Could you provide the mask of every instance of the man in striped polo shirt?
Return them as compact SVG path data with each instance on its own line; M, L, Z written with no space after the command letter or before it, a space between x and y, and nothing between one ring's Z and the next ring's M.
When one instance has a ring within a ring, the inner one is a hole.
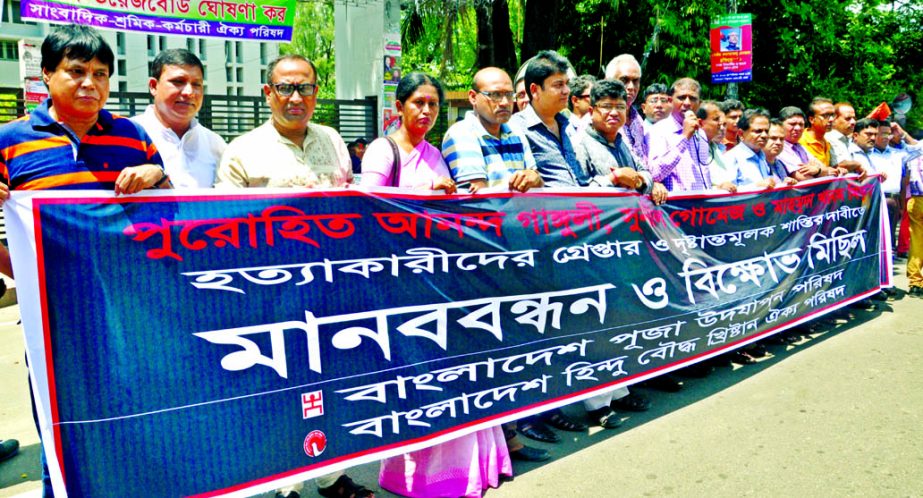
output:
M141 127L128 119L112 115L103 109L109 93L109 76L113 72L114 54L102 37L94 30L84 26L70 25L56 29L44 41L42 47L42 74L50 96L29 115L0 127L0 183L9 190L92 189L113 190L116 195L135 193L147 188L171 186L163 168L161 158L151 140ZM10 258L5 246L0 245L0 272L12 276ZM44 497L53 496L47 465L42 453ZM9 193L3 188L0 199L5 200Z
M471 193L485 187L507 186L511 189L524 192L530 188L541 187L544 183L537 172L535 162L526 139L512 131L506 123L511 118L514 97L512 81L508 74L500 68L488 67L475 73L472 89L468 91L468 97L474 111L468 112L464 120L453 125L447 131L443 139L442 153L455 181L460 184L467 182Z

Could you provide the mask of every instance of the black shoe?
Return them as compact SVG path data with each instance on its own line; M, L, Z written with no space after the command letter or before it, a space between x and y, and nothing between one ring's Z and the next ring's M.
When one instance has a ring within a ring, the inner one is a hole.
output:
M528 422L519 421L519 432L525 436L536 441L552 443L561 441L560 437L543 423L537 420L533 420Z
M18 453L19 447L19 442L14 439L9 439L0 441L0 461L4 461L14 456Z
M683 385L676 377L671 374L664 374L645 381L639 384L640 386L665 392L675 393L683 389Z
M544 414L543 421L549 425L558 429L571 432L582 432L588 429L588 426L582 422L573 419L564 414L560 409L555 409Z
M738 350L731 354L731 361L738 364L744 365L748 365L755 364L757 360L746 351Z
M546 461L552 457L548 451L542 449L526 446L524 446L520 449L509 453L511 458L515 460L534 462Z
M910 286L907 292L908 295L915 297L923 297L923 287L915 286Z
M678 370L677 373L690 378L703 378L708 376L714 371L714 367L706 362L701 362Z
M650 400L646 397L632 392L626 396L612 401L609 406L614 410L619 410L637 412L643 412L649 410L650 406Z
M614 429L620 427L623 423L623 421L619 415L609 407L602 407L602 408L590 411L588 411L588 416L590 420L599 425L605 429Z
M356 483L345 474L340 476L334 484L326 488L318 488L318 493L325 498L338 498L343 497L366 498L374 496L374 492Z

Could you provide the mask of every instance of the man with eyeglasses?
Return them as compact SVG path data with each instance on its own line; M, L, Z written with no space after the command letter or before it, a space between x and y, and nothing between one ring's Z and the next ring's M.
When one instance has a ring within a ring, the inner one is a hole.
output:
M799 142L805 131L806 119L804 112L800 108L793 106L787 106L780 110L779 119L785 133L782 152L777 156L786 166L790 175L798 181L831 175L835 171L822 163L808 152L804 146Z
M447 131L443 139L442 152L454 180L460 185L467 183L469 192L474 193L483 188L507 186L512 190L524 192L531 188L541 187L543 182L536 169L536 164L526 139L512 130L507 123L512 116L515 96L511 79L504 70L492 66L480 70L474 76L472 87L468 92L468 99L474 110L468 112L463 120L452 125Z
M738 123L738 127L741 131L741 147L736 147L725 153L723 160L727 167L728 177L721 180L730 182L739 187L744 186L750 186L772 188L781 183L791 184L796 183L794 179L788 180L788 174L781 162L774 161L774 165L770 165L764 152L768 139L770 128L770 114L766 109L758 108L745 110ZM779 148L781 152L781 143L778 143Z
M269 63L267 72L268 82L262 87L273 115L266 123L232 141L223 155L217 172L218 182L216 187L245 188L280 187L325 188L346 186L352 179L351 159L344 141L334 129L310 122L314 112L318 88L316 67L312 61L296 54L282 55ZM321 495L327 497L353 496L357 498L375 498L372 491L356 483L341 470L314 479ZM275 491L276 498L297 498L302 488L300 484Z
M621 131L628 140L630 146L636 157L640 158L644 164L648 166L649 154L649 139L648 132L644 124L644 117L633 107L640 91L641 77L641 67L636 58L630 54L620 54L612 59L606 66L605 75L606 79L620 81L625 87L628 95L627 102L629 108L627 120Z
M591 108L590 99L590 92L597 79L587 73L576 77L569 82L570 96L569 108L573 118L578 122L582 122Z
M674 82L670 89L673 105L671 116L655 124L651 130L649 168L653 175L654 181L662 182L669 191L700 191L710 189L712 184L709 168L709 147L707 138L701 130L697 114L700 103L700 84L692 78L681 78Z
M149 89L155 102L147 108L144 113L131 119L143 127L151 137L163 160L165 169L175 188L211 188L214 184L217 165L226 146L225 140L217 134L198 123L195 117L203 105L204 89L203 66L199 58L186 49L169 49L157 54L151 66Z
M582 132L575 146L575 150L582 167L592 176L591 185L620 187L651 195L656 204L662 204L667 199L667 192L663 185L654 183L650 173L637 157L631 152L624 137L618 133L627 120L628 105L626 101L627 93L621 82L610 80L602 80L595 85L591 93L591 125Z
M808 117L810 128L804 131L801 137L800 142L803 147L824 166L833 167L836 165L831 164L830 144L824 136L833 129L833 119L835 116L833 101L827 98L821 97L815 97L812 101L809 107L812 114Z
M736 184L721 180L727 176L727 166L722 158L726 150L722 142L725 136L724 132L726 124L725 116L720 103L710 100L702 101L696 113L699 121L699 127L704 133L709 145L709 169L712 182L714 187L726 190L730 192L736 192Z
M649 132L651 127L658 122L670 115L672 111L672 100L668 93L668 88L663 83L655 83L646 88L642 95L641 110L645 117L644 123L645 129Z
M316 68L312 61L299 55L289 54L277 58L268 65L268 81L262 88L273 115L266 123L232 141L223 155L217 173L217 187L292 187L325 188L346 186L352 179L351 162L346 145L335 129L311 122L316 103L318 89Z

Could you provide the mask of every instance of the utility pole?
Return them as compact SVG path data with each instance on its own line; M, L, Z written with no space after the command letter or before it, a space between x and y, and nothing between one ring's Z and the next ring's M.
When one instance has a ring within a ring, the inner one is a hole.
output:
M731 99L738 100L738 85L735 81L727 84L726 97L727 99ZM737 0L727 0L727 14L737 14Z

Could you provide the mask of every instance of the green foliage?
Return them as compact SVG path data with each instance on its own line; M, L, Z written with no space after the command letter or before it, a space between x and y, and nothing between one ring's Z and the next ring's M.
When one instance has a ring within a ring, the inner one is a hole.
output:
M918 0L780 0L774 2L739 0L738 11L753 13L754 82L739 84L739 97L746 105L763 106L775 112L785 105L805 106L816 95L853 102L859 114L863 116L882 101L890 101L899 93L908 91L917 103L909 116L911 130L923 127L923 97L914 93L923 84L923 4ZM723 99L726 85L710 85L710 56L708 38L711 18L726 12L726 0L564 0L554 3L553 26L525 26L528 0L508 0L513 43L520 51L525 30L554 30L554 45L540 48L558 50L568 57L577 72L601 76L605 65L615 55L629 52L645 62L643 84L670 83L680 77L694 77L702 83L704 97ZM492 0L415 0L404 5L402 25L403 72L418 70L440 77L448 89L463 89L470 85L477 53L477 22L473 3ZM282 47L282 53L298 53L311 58L318 65L323 97L334 95L333 6L325 2L299 2L293 43ZM533 0L533 6L550 4Z
M420 71L438 77L447 89L464 89L469 87L474 73L477 47L477 25L474 9L467 3L445 0L433 6L433 2L416 4L419 9L415 12L405 11L402 26L402 67L404 74L413 71Z
M318 2L299 2L297 6L292 43L280 45L280 54L298 54L310 59L318 69L318 82L320 86L319 98L326 99L335 99L335 55L334 42L335 38L334 27L334 7L332 3Z

